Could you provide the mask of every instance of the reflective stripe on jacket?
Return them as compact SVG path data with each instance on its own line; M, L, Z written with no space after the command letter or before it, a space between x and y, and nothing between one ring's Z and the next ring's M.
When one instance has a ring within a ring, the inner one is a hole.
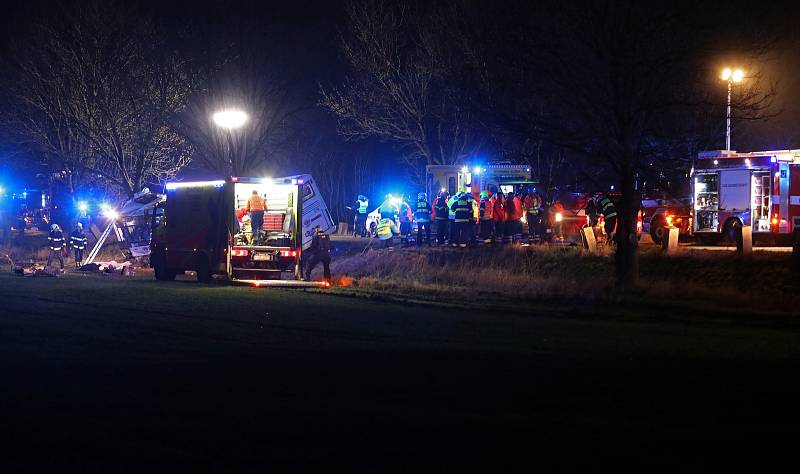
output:
M62 231L56 231L49 234L48 239L49 245L51 250L60 250L64 243L64 239Z
M377 230L377 234L380 240L387 240L392 238L393 234L397 233L393 219L381 219L378 224Z
M363 214L367 214L368 212L368 200L359 200L358 203L358 213Z
M84 250L86 247L87 240L84 234L82 233L73 233L70 238L70 244L73 249Z
M430 222L431 218L431 207L427 201L418 201L416 205L416 210L414 214L415 218L418 222L425 223Z
M617 215L615 207L612 201L606 196L602 196L599 201L599 206L605 219L608 219Z
M435 208L435 220L448 220L448 207L446 201L443 197L438 197L436 201Z
M453 211L454 215L454 219L456 223L463 222L469 222L472 211L471 206L465 197L460 197L451 207L452 212Z

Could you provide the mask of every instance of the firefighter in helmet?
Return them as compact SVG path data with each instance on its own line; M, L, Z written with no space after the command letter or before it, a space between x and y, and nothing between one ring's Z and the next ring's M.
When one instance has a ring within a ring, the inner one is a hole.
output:
M431 244L431 207L428 201L426 193L420 192L417 196L417 201L414 216L417 223L417 246L421 246L423 241L423 233L429 247Z
M472 205L465 192L459 192L457 199L450 207L454 214L455 232L455 237L451 245L465 248L470 239L470 234L472 218Z
M52 224L48 237L49 253L47 264L48 267L50 267L54 258L58 260L60 264L60 268L64 270L64 256L63 251L65 245L65 241L63 232L58 224Z
M330 265L331 261L330 250L330 238L328 234L321 230L320 224L314 227L315 232L312 238L312 243L309 249L310 257L306 269L306 280L311 280L311 273L320 262L323 264L324 277L326 282L330 283L331 279Z
M70 236L70 246L73 250L75 259L75 264L76 268L80 268L83 257L83 253L86 247L87 239L83 229L83 224L78 221Z
M613 242L617 226L617 212L614 204L610 198L603 193L597 193L594 198L595 207L598 213L602 214L604 221L604 229L607 236L607 242Z

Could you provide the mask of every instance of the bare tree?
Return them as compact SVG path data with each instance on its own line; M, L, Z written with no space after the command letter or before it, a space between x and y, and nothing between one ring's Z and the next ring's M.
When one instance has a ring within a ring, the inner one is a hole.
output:
M156 26L125 7L114 2L91 2L62 12L62 18L37 24L32 30L31 38L18 47L16 75L12 95L21 106L13 112L19 117L15 122L21 134L53 163L51 167L70 175L97 178L126 195L132 195L148 183L159 183L172 177L189 162L190 148L169 122L185 106L195 84L185 61L170 48Z
M351 73L341 85L321 90L322 97L320 103L337 117L340 134L349 139L375 137L398 145L404 161L419 180L423 180L425 164L456 164L480 149L482 141L473 116L453 70L449 67L451 60L439 35L438 13L433 5L426 8L421 4L398 3L381 0L368 0L349 4L347 11L349 26L348 34L342 38L342 51Z

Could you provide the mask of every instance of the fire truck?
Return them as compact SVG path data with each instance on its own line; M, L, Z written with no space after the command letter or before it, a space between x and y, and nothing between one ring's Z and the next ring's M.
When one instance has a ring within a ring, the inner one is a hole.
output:
M724 237L731 241L735 240L737 232L744 225L752 226L753 237L767 237L777 241L787 241L790 233L796 228L800 228L800 150L763 151L746 153L725 150L701 152L692 172L693 205L693 230L695 235L701 238Z
M650 234L653 241L656 245L661 245L669 227L673 226L679 229L679 235L683 236L692 235L692 212L691 197L678 198L644 197L641 202L642 226L641 231Z
M302 252L310 247L315 228L318 224L324 232L333 232L335 225L316 184L310 174L280 178L255 178L233 177L224 180L193 182L175 182L166 184L166 200L160 205L164 212L153 214L150 263L158 280L173 280L175 276L188 270L195 271L200 282L210 282L214 275L226 276L230 281L248 283L258 286L328 286L326 282L302 282ZM263 240L256 242L244 210L248 200L254 191L266 199L267 205L263 227Z

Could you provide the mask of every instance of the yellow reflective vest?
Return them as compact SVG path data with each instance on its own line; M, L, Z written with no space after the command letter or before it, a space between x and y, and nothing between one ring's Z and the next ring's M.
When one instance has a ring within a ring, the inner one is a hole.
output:
M387 240L392 238L397 232L394 221L391 219L386 218L380 220L378 224L377 231L377 235L380 240Z

